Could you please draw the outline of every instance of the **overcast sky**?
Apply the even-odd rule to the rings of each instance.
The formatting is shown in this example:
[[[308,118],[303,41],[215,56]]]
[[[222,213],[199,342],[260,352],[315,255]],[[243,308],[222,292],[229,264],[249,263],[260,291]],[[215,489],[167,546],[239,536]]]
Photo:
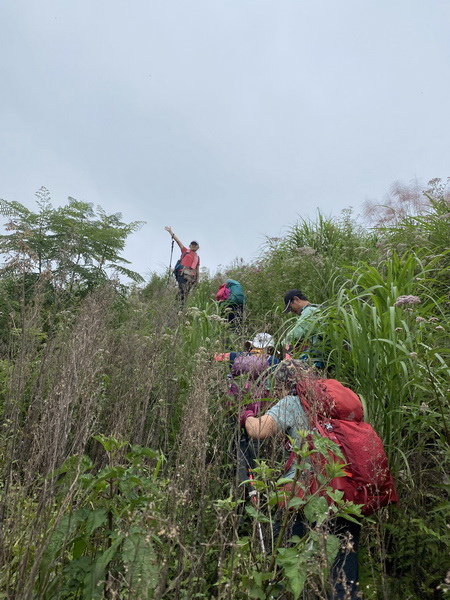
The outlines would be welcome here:
[[[147,224],[130,238],[125,255],[145,278],[153,271],[162,272],[170,260],[170,238],[163,226],[170,225],[184,243],[199,240],[202,264],[214,272],[219,265],[228,265],[237,257],[253,260],[266,236],[282,235],[301,216],[314,219],[318,208],[327,216],[339,216],[342,209],[352,207],[357,215],[365,198],[381,200],[394,180],[427,182],[430,178],[450,176],[450,0],[34,0],[6,0],[1,4],[0,69],[0,197],[35,207],[35,193],[42,185],[50,190],[54,207],[66,203],[68,195],[101,206],[108,212],[122,212],[125,221],[144,220]]]

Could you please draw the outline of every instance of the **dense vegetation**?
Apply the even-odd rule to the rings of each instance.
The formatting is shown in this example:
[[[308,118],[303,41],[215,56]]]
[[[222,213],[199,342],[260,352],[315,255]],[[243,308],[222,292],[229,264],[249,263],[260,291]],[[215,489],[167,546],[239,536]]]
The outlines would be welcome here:
[[[0,249],[5,257],[0,284],[0,470],[0,598],[11,599],[145,599],[232,599],[276,597],[277,572],[284,582],[286,598],[298,598],[306,580],[307,598],[325,598],[326,568],[321,558],[331,553],[314,536],[268,555],[261,552],[260,526],[268,548],[275,543],[270,534],[275,508],[273,502],[282,463],[275,447],[267,446],[267,457],[255,474],[260,493],[260,509],[248,506],[235,475],[233,440],[239,430],[227,404],[227,366],[212,359],[213,353],[242,348],[245,340],[262,330],[280,338],[290,319],[281,313],[283,293],[299,286],[313,302],[323,303],[322,329],[330,352],[328,371],[361,394],[367,417],[384,440],[400,498],[400,508],[388,507],[364,522],[360,561],[363,598],[420,600],[444,597],[450,589],[449,570],[450,463],[449,364],[450,196],[444,183],[435,179],[423,195],[424,204],[395,216],[367,229],[357,224],[347,210],[339,220],[318,216],[316,222],[298,221],[283,239],[268,240],[260,259],[252,264],[235,264],[224,273],[202,280],[182,312],[178,306],[173,279],[156,274],[143,286],[120,255],[127,236],[140,226],[71,199],[66,207],[54,209],[43,189],[36,214],[17,203],[1,202],[2,213],[10,218]],[[212,298],[225,275],[241,281],[249,299],[243,329],[238,335],[229,329]],[[136,281],[129,288],[108,276],[113,269]],[[320,527],[320,506],[311,502],[309,510]]]

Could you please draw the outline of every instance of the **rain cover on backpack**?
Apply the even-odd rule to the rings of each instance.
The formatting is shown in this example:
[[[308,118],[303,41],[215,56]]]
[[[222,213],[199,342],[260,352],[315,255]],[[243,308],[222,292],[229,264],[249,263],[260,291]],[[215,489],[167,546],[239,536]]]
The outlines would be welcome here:
[[[309,417],[312,431],[335,442],[339,447],[345,459],[345,468],[346,476],[332,479],[329,483],[333,490],[343,491],[343,499],[361,505],[361,513],[369,516],[379,508],[394,503],[399,503],[393,479],[389,469],[383,443],[371,425],[363,421],[363,409],[359,396],[336,380],[330,379],[314,382],[314,386],[309,382],[300,381],[297,386],[299,400]],[[311,494],[318,492],[325,495],[320,489],[317,473],[325,474],[326,458],[319,453],[312,453],[311,458],[313,467],[312,474],[308,479],[308,487]],[[285,471],[289,470],[296,458],[295,453],[291,452]],[[343,461],[330,451],[330,459],[337,463]],[[309,435],[309,448],[314,449],[314,435]]]

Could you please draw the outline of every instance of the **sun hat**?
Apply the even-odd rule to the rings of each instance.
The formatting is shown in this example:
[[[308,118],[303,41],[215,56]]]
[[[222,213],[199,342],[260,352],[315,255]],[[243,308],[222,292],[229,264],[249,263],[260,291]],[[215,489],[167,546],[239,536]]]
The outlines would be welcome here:
[[[260,349],[268,347],[274,347],[275,343],[274,344],[274,339],[270,334],[262,332],[257,334],[252,340],[248,340],[252,347]]]

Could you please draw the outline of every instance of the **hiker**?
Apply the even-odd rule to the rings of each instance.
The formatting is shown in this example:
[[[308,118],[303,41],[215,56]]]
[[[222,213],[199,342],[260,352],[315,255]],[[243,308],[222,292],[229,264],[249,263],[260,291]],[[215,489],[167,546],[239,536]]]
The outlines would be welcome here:
[[[317,330],[316,320],[320,311],[319,306],[310,302],[300,289],[294,289],[287,291],[284,297],[285,306],[283,313],[292,312],[299,316],[293,328],[289,330],[282,341],[282,346],[290,349],[291,355],[295,356],[314,365],[317,369],[323,369],[325,365],[324,357],[321,347],[321,337]]]
[[[246,302],[246,297],[241,284],[237,281],[229,278],[219,288],[216,294],[216,299],[219,303],[220,308],[222,313],[226,318],[232,329],[237,330],[240,328],[243,318],[244,306]]]
[[[241,352],[230,352],[229,357],[232,380],[230,384],[230,393],[238,397],[242,397],[246,395],[251,399],[259,399],[269,397],[269,390],[266,384],[265,380],[271,368],[278,364],[280,361],[274,354],[274,339],[270,334],[262,332],[256,335],[253,339],[246,342],[247,351]],[[237,385],[236,381],[241,385]]]
[[[274,354],[274,338],[268,333],[262,332],[255,335],[251,340],[247,340],[244,351],[218,354],[213,355],[215,361],[228,361],[230,369],[228,391],[230,398],[228,405],[232,408],[231,421],[235,423],[234,415],[236,406],[239,406],[239,410],[252,410],[254,415],[262,412],[269,406],[267,398],[270,392],[265,380],[271,371],[280,361]],[[254,442],[243,432],[237,430],[233,448],[237,467],[236,475],[237,481],[241,483],[248,479],[249,469],[253,468],[255,459],[259,454],[259,444]]]
[[[246,341],[244,345],[244,353],[255,355],[267,355],[269,358],[269,364],[275,364],[272,359],[275,359],[274,354],[275,341],[272,335],[266,332],[259,332],[251,339]],[[233,362],[235,357],[242,353],[230,353],[230,361]],[[234,358],[233,358],[232,354],[235,354]]]
[[[192,241],[187,249],[173,232],[170,226],[166,226],[165,229],[170,234],[172,238],[178,245],[181,251],[181,255],[176,264],[173,272],[179,287],[179,296],[182,306],[184,305],[187,295],[198,282],[199,278],[199,270],[200,260],[197,252],[199,248],[199,245],[197,241]]]
[[[245,341],[244,350],[242,351],[234,351],[223,353],[214,353],[214,360],[221,362],[229,361],[230,368],[233,368],[234,362],[237,357],[263,355],[267,357],[267,365],[271,366],[279,363],[279,359],[275,355],[275,344],[273,336],[266,332],[262,332],[255,335],[253,339]],[[243,360],[239,359],[238,363]],[[248,361],[246,362],[250,363],[253,361]]]
[[[310,429],[310,422],[307,414],[299,400],[297,389],[297,381],[303,377],[305,381],[317,379],[317,374],[307,367],[303,360],[291,360],[280,363],[273,375],[275,396],[281,399],[259,418],[252,409],[246,408],[240,412],[239,419],[241,427],[252,440],[260,440],[275,436],[281,432],[293,439],[297,445],[301,445],[301,439],[297,431]],[[333,592],[332,600],[356,599],[358,588],[358,560],[357,555],[360,532],[360,525],[340,517],[330,520],[329,532],[342,539],[341,547],[332,568]],[[292,526],[291,535],[302,537],[307,534],[310,527],[303,514],[299,511]],[[290,469],[283,477],[295,477],[295,464],[292,464]],[[274,525],[274,539],[278,536],[280,525],[279,519]]]

